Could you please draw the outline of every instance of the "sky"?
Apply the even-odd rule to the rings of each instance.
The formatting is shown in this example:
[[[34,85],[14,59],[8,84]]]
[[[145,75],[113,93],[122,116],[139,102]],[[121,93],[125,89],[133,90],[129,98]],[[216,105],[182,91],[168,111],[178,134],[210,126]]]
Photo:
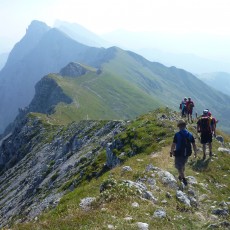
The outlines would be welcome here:
[[[143,32],[164,33],[170,36],[195,36],[195,40],[199,36],[209,40],[208,42],[213,42],[213,46],[230,41],[230,28],[229,24],[230,20],[230,0],[41,0],[37,1],[27,0],[0,0],[0,15],[1,19],[0,26],[0,53],[9,51],[13,46],[17,42],[22,38],[26,31],[26,29],[32,20],[36,19],[44,22],[52,27],[56,19],[77,23],[98,34],[103,34],[120,29],[137,32]],[[224,56],[228,54],[223,45],[215,49],[219,56]]]

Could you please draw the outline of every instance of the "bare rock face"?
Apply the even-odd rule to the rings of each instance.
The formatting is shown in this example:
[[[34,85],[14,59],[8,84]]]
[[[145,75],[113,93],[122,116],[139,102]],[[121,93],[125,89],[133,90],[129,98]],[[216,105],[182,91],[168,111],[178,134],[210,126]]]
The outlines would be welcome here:
[[[106,164],[108,168],[113,168],[121,163],[120,159],[113,153],[113,143],[108,143],[106,147]]]
[[[83,121],[71,124],[67,128],[49,126],[48,124],[44,125],[42,121],[37,118],[29,117],[24,120],[16,127],[14,132],[10,134],[0,141],[0,181],[1,185],[0,196],[0,228],[7,225],[10,219],[22,216],[21,222],[32,220],[40,214],[44,209],[55,207],[66,191],[73,190],[80,182],[83,177],[89,179],[97,176],[100,171],[96,172],[85,172],[86,166],[92,164],[97,156],[104,148],[109,143],[113,140],[114,132],[124,125],[124,122],[118,121],[110,121],[106,122],[100,121]],[[71,180],[72,176],[79,174],[79,179]]]
[[[62,90],[60,86],[58,86],[57,82],[50,77],[49,76],[45,76],[42,80],[37,83],[35,87],[35,94],[34,98],[30,104],[29,107],[28,112],[36,112],[48,114],[52,113],[53,108],[59,103],[62,102],[69,104],[72,102],[72,99],[65,94]]]
[[[66,77],[73,77],[73,78],[81,76],[85,74],[86,74],[87,70],[86,68],[85,68],[81,65],[78,63],[72,62],[70,63],[65,67],[61,69],[60,74],[61,76]]]

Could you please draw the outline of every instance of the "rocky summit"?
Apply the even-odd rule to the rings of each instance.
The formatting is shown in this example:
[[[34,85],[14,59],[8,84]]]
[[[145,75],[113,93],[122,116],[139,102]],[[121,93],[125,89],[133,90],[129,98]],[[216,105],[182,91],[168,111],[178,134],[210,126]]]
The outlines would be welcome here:
[[[174,167],[173,158],[169,157],[170,146],[174,134],[177,129],[176,123],[180,117],[176,112],[166,108],[150,112],[131,121],[107,120],[98,121],[88,120],[72,123],[67,125],[55,123],[48,114],[34,113],[29,113],[19,120],[13,130],[0,141],[0,228],[5,229],[127,229],[210,229],[214,228],[229,229],[229,208],[230,200],[229,177],[230,167],[229,152],[221,149],[230,149],[230,136],[218,131],[218,139],[213,139],[214,156],[203,161],[201,151],[196,159],[192,155],[186,166],[186,176],[189,184],[185,187],[177,178],[177,172]],[[188,128],[196,138],[198,148],[201,147],[194,125],[190,124]]]
[[[65,67],[61,69],[60,74],[61,76],[66,77],[64,76],[73,77],[78,77],[84,75],[87,71],[87,69],[83,67],[83,66],[78,63],[70,62],[72,63],[70,63]]]

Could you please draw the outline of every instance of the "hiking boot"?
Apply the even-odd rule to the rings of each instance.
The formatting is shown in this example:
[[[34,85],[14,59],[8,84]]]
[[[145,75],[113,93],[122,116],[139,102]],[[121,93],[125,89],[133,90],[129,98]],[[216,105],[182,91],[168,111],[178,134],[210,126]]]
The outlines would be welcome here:
[[[182,179],[182,177],[180,176],[178,176],[179,181],[183,180]]]
[[[182,178],[182,181],[185,186],[187,186],[188,182],[187,181],[185,178]]]

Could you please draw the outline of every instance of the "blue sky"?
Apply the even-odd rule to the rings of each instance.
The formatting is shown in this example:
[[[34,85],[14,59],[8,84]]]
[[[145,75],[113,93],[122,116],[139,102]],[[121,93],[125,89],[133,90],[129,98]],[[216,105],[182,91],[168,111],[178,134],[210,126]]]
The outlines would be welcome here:
[[[222,38],[224,43],[230,36],[230,29],[229,25],[230,19],[230,0],[131,0],[45,0],[34,1],[30,0],[0,0],[0,13],[1,17],[0,30],[0,53],[7,51],[24,35],[27,27],[33,19],[41,20],[52,26],[56,19],[78,23],[98,34],[105,33],[118,29],[122,29],[132,31],[144,31],[164,33],[178,36],[187,34],[192,35],[200,34],[211,38],[210,40],[216,40],[212,37],[218,37],[218,44]],[[226,52],[225,48],[221,47],[218,52]]]

